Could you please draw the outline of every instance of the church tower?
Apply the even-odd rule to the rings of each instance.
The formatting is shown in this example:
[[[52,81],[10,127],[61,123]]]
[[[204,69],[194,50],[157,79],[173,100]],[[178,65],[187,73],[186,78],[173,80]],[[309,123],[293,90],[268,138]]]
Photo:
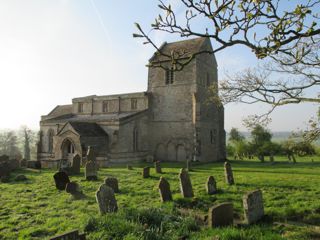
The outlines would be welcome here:
[[[217,72],[217,64],[215,58],[212,54],[205,53],[199,54],[180,70],[173,70],[171,59],[156,53],[150,60],[150,64],[148,78],[148,91],[150,98],[150,122],[149,126],[150,146],[150,150],[153,154],[156,160],[167,161],[174,161],[197,160],[205,162],[217,161],[225,159],[225,137],[223,113],[223,107],[216,102],[209,101],[218,95],[217,86],[218,81]],[[197,38],[194,39],[171,43],[164,43],[160,49],[164,54],[179,56],[179,61],[184,62],[190,61],[190,55],[204,51],[208,51],[212,50],[211,43],[208,38]]]

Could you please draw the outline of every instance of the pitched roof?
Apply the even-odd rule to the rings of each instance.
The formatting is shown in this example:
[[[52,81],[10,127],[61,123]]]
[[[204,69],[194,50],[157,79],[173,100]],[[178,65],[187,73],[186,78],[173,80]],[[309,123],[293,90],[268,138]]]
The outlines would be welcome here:
[[[160,51],[165,54],[170,55],[174,52],[176,54],[180,56],[177,58],[187,58],[191,56],[193,54],[200,51],[202,46],[207,39],[208,38],[200,37],[198,38],[190,39],[186,40],[169,43],[165,43],[160,47]],[[168,61],[172,59],[165,56],[159,54],[159,52],[157,52],[151,57],[150,62],[157,61]]]
[[[47,116],[59,116],[69,114],[73,113],[72,112],[72,106],[71,104],[69,105],[59,105],[54,108]]]
[[[103,136],[107,136],[107,134],[99,125],[95,123],[81,122],[69,122],[69,123],[78,134],[83,137],[94,137]]]

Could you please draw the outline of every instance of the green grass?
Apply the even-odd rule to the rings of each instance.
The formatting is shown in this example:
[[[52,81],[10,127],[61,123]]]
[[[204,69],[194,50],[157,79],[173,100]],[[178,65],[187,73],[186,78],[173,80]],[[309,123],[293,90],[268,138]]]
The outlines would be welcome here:
[[[99,170],[99,177],[98,181],[89,182],[84,180],[82,168],[82,174],[69,177],[73,181],[78,181],[86,198],[75,200],[66,192],[56,190],[53,179],[54,170],[20,170],[12,174],[10,183],[0,183],[0,239],[44,239],[68,231],[76,229],[86,232],[88,239],[178,239],[183,236],[189,239],[228,239],[320,239],[320,230],[309,225],[320,225],[320,159],[313,156],[314,162],[309,158],[297,158],[298,164],[289,164],[285,158],[276,157],[277,164],[272,165],[268,162],[261,163],[256,160],[246,161],[231,161],[236,184],[232,186],[226,185],[224,180],[223,163],[206,164],[193,166],[190,174],[196,198],[190,199],[182,199],[179,190],[178,172],[182,165],[169,163],[163,164],[163,174],[158,174],[151,168],[151,178],[145,180],[141,176],[142,167],[148,164],[135,165],[131,172],[124,167],[115,167]],[[266,217],[261,223],[249,226],[208,229],[204,224],[204,219],[209,207],[224,201],[232,201],[235,209],[235,218],[240,222],[243,218],[242,197],[244,193],[259,188],[263,191]],[[116,194],[119,208],[119,212],[100,217],[95,197],[95,192],[106,176],[117,176],[121,193]],[[174,201],[169,203],[161,204],[157,185],[161,175],[169,181],[173,195]],[[211,196],[207,195],[204,188],[206,180],[209,175],[214,175],[218,185],[219,193]],[[24,174],[30,179],[26,182],[14,182],[14,176],[18,174]],[[296,226],[290,222],[299,222]]]

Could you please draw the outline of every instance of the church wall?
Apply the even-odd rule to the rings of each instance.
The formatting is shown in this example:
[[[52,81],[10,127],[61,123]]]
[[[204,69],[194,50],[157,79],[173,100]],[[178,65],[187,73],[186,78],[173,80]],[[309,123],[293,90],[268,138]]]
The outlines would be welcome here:
[[[173,84],[166,85],[165,70],[161,68],[149,68],[149,80],[148,91],[151,92],[151,99],[150,103],[151,109],[151,120],[149,129],[150,133],[150,150],[158,160],[169,161],[186,161],[181,158],[191,158],[193,149],[193,143],[194,127],[192,122],[193,112],[193,94],[196,90],[195,73],[195,61],[193,61],[182,70],[174,72]]]

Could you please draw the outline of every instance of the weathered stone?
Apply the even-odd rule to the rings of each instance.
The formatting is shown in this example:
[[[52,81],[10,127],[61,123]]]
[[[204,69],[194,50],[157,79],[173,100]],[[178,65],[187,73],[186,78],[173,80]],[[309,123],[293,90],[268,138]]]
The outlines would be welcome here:
[[[133,170],[133,167],[131,165],[127,165],[127,169],[129,170]]]
[[[78,174],[80,173],[81,159],[80,155],[77,154],[77,155],[73,157],[72,163],[71,170],[73,174]]]
[[[161,201],[164,202],[168,201],[172,201],[172,194],[170,189],[170,185],[168,181],[163,177],[161,177],[158,185],[159,190],[160,194]]]
[[[143,170],[142,174],[143,178],[149,178],[150,176],[150,167],[144,167]]]
[[[20,162],[18,160],[14,159],[8,161],[10,169],[11,170],[15,170],[19,168],[20,168]]]
[[[49,239],[51,240],[86,240],[86,238],[85,234],[79,234],[79,231],[78,230],[74,230],[74,231],[69,232],[56,236],[52,238]]]
[[[27,179],[28,178],[24,175],[20,174],[21,175],[17,175],[15,178],[15,181],[26,181]]]
[[[0,176],[0,182],[4,183],[8,183],[10,180],[10,175],[6,175],[4,176]]]
[[[66,192],[71,194],[74,195],[80,192],[80,188],[78,184],[75,182],[70,182],[66,184],[66,189],[65,187]]]
[[[0,162],[5,162],[9,161],[9,156],[5,155],[1,155],[0,158]]]
[[[113,189],[114,192],[117,193],[119,192],[118,181],[116,178],[108,177],[105,180],[105,184]]]
[[[274,160],[274,156],[272,155],[270,155],[270,162],[272,162],[273,164]]]
[[[68,175],[64,172],[58,172],[56,173],[55,173],[53,177],[54,177],[56,188],[60,190],[65,190],[66,188],[67,183],[71,183],[70,182]]]
[[[86,163],[85,170],[85,176],[86,180],[97,180],[97,170],[96,165],[94,161],[90,161]]]
[[[27,168],[37,169],[41,169],[41,162],[39,161],[27,161]]]
[[[87,162],[91,161],[95,162],[96,160],[96,155],[93,147],[91,146],[89,146],[87,151],[86,156]]]
[[[27,167],[27,160],[26,159],[22,159],[20,162],[20,166],[23,167]]]
[[[232,171],[231,164],[229,162],[225,162],[224,167],[225,175],[226,183],[230,185],[233,185],[234,183],[233,173]]]
[[[101,214],[104,214],[110,212],[116,212],[118,209],[117,202],[114,193],[113,189],[104,184],[102,184],[96,193],[96,198],[99,208]]]
[[[208,226],[211,227],[221,227],[231,225],[233,224],[233,204],[231,203],[226,202],[215,206],[209,209],[208,218]]]
[[[1,162],[0,165],[0,177],[9,176],[11,171],[10,167],[8,162]]]
[[[156,173],[162,173],[162,171],[160,161],[156,161],[154,164]]]
[[[186,198],[194,196],[191,181],[188,173],[185,169],[181,169],[179,174],[180,184],[180,188],[182,196]]]
[[[251,224],[256,222],[260,220],[264,215],[264,207],[263,202],[262,191],[260,190],[256,190],[246,194],[243,196],[243,200],[244,214],[246,223]]]
[[[215,194],[217,191],[216,181],[215,180],[213,176],[209,176],[207,180],[206,186],[206,190],[209,195]]]

